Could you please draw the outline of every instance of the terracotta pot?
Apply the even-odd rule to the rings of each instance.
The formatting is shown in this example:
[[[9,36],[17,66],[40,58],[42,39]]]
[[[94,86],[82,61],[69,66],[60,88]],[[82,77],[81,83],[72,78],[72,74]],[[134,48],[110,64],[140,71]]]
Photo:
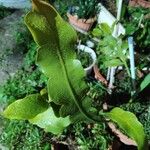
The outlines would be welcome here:
[[[69,19],[69,23],[78,31],[83,32],[88,32],[91,28],[93,24],[96,20],[96,17],[88,19],[78,19],[78,17],[76,16],[70,15],[72,14],[67,13],[68,19]]]
[[[150,2],[143,0],[130,0],[129,2],[129,6],[138,7],[136,6],[141,6],[145,8],[150,8]]]
[[[96,65],[95,64],[93,68],[94,72],[95,78],[96,79],[101,82],[106,86],[108,85],[108,82],[107,81],[100,72],[98,66]]]

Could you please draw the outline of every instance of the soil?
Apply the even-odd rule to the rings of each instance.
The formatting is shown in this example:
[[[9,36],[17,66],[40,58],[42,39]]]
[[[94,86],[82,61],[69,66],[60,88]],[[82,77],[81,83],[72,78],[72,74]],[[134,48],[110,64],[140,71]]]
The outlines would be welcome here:
[[[23,59],[23,55],[21,51],[15,51],[17,43],[16,42],[16,38],[14,35],[15,32],[20,32],[21,28],[20,28],[18,23],[21,18],[23,12],[18,10],[8,16],[0,20],[0,56],[0,83],[2,86],[11,75],[12,77],[21,65]]]
[[[101,0],[100,2],[111,12],[115,17],[117,13],[116,9],[117,11],[116,4],[116,0]]]

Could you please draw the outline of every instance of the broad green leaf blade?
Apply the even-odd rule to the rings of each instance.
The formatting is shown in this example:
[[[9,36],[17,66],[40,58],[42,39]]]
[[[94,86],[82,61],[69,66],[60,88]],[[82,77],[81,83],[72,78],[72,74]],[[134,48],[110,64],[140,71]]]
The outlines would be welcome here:
[[[103,33],[107,35],[111,35],[112,33],[110,26],[106,23],[101,23],[99,26],[103,32]]]
[[[11,119],[21,119],[26,120],[30,119],[34,117],[40,113],[44,112],[48,107],[48,103],[42,98],[40,94],[34,94],[30,95],[22,99],[16,101],[9,105],[3,113],[4,117]]]
[[[33,0],[33,7],[34,11],[29,12],[26,16],[25,18],[25,22],[27,26],[31,32],[36,43],[40,46],[47,44],[49,44],[49,47],[52,47],[52,49],[55,54],[57,50],[53,48],[56,48],[63,47],[61,55],[66,59],[75,58],[74,45],[76,43],[77,39],[77,35],[75,31],[72,26],[69,25],[69,23],[65,22],[57,12],[52,6],[42,1],[38,0]],[[58,53],[55,55],[59,55]]]
[[[144,90],[149,84],[150,86],[150,74],[148,74],[144,79],[141,84],[140,87],[140,91]]]
[[[68,116],[64,118],[60,117],[58,118],[55,116],[53,111],[52,108],[47,109],[45,112],[38,114],[35,118],[28,120],[33,124],[35,124],[42,128],[45,128],[43,129],[47,132],[50,132],[54,134],[58,134],[62,133],[65,128],[70,125],[71,122],[70,121],[69,116]]]
[[[124,64],[118,59],[111,59],[113,60],[105,61],[104,64],[105,66],[110,67],[120,66]]]
[[[25,16],[25,21],[34,38],[36,42],[39,46],[37,58],[37,63],[41,68],[43,73],[49,78],[47,87],[48,91],[49,101],[53,102],[57,105],[61,106],[59,110],[60,117],[65,117],[69,115],[73,115],[79,111],[88,118],[88,114],[83,110],[82,101],[85,101],[86,94],[88,87],[84,80],[85,74],[84,70],[81,64],[76,58],[75,49],[75,45],[77,38],[76,33],[72,27],[62,19],[55,9],[50,5],[44,2],[37,0],[33,0],[33,11],[28,13],[26,17]],[[88,109],[85,105],[83,109]]]
[[[50,34],[49,30],[51,30],[49,26],[48,27],[48,23],[46,19],[46,18],[39,14],[35,12],[30,12],[26,15],[25,20],[25,22],[27,25],[32,34],[35,41],[38,45],[42,45],[46,44],[49,39],[50,41]],[[44,34],[44,38],[40,36],[42,35],[40,34]],[[32,20],[32,21],[29,20],[33,19]]]
[[[92,34],[93,36],[98,37],[102,36],[103,34],[103,33],[98,27],[94,29],[93,28]]]
[[[117,107],[115,108],[108,113],[106,114],[108,118],[115,122],[126,134],[136,142],[138,146],[138,150],[146,150],[145,143],[146,145],[146,137],[144,131],[144,129],[141,123],[137,120],[136,116],[132,113],[127,111],[122,110],[124,109],[118,108]]]

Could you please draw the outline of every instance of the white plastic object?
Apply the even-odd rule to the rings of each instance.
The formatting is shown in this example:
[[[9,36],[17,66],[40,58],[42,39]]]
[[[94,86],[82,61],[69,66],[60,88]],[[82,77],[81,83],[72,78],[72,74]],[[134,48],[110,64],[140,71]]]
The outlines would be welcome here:
[[[122,6],[123,0],[119,0],[118,2],[117,9],[117,21],[120,21],[121,16]],[[119,24],[117,23],[114,28],[113,36],[116,37],[120,36],[119,35],[118,31],[119,33]]]
[[[91,73],[93,66],[96,64],[97,58],[96,54],[93,49],[90,48],[84,45],[78,45],[77,47],[79,51],[82,51],[89,54],[92,59],[92,64],[89,64],[91,65],[86,68],[84,68],[85,71],[87,75]]]
[[[91,48],[94,48],[95,45],[92,41],[88,40],[87,42],[86,40],[86,45]]]
[[[110,93],[111,95],[111,90],[113,87],[113,85],[115,81],[115,75],[114,77],[115,73],[116,67],[111,67],[110,72],[110,78],[109,85]],[[118,3],[117,17],[117,21],[120,21],[122,6],[122,4],[123,0],[120,0]],[[118,31],[119,33],[119,24],[117,23],[114,29],[114,31],[113,36],[117,38],[119,35]]]
[[[100,3],[99,5],[100,7],[100,11],[98,15],[98,24],[103,23],[107,23],[111,28],[113,24],[113,23],[118,20]],[[123,36],[125,33],[125,29],[119,22],[118,24],[118,32],[117,37],[122,34]],[[115,36],[114,33],[113,31],[113,36]]]
[[[121,15],[122,7],[123,0],[119,0],[118,3],[117,18],[117,20],[120,20]]]
[[[129,51],[130,59],[130,63],[131,77],[134,81],[135,79],[135,67],[134,54],[133,40],[133,37],[129,37],[128,39]]]
[[[106,80],[109,81],[110,77],[111,66],[110,68],[109,66],[107,72],[107,76]]]
[[[111,67],[110,72],[110,76],[109,89],[112,89],[113,88],[113,84],[115,80],[115,76],[114,78],[116,67]]]

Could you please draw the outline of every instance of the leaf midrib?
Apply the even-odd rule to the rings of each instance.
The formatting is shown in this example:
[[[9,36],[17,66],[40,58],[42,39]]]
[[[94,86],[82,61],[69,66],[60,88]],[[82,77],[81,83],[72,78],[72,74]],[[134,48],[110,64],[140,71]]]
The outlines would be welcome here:
[[[90,117],[88,113],[87,115],[87,113],[83,108],[80,103],[80,101],[79,103],[76,96],[78,95],[74,92],[76,91],[72,89],[72,86],[68,76],[70,76],[68,74],[67,67],[66,67],[64,59],[63,59],[60,46],[59,46],[57,50],[57,54],[60,61],[60,63],[62,67],[62,68],[65,78],[68,88],[68,90],[69,90],[72,97],[74,101],[74,102],[78,108],[81,113],[88,119],[94,121],[96,121],[92,119],[94,118],[91,118],[91,115]]]

